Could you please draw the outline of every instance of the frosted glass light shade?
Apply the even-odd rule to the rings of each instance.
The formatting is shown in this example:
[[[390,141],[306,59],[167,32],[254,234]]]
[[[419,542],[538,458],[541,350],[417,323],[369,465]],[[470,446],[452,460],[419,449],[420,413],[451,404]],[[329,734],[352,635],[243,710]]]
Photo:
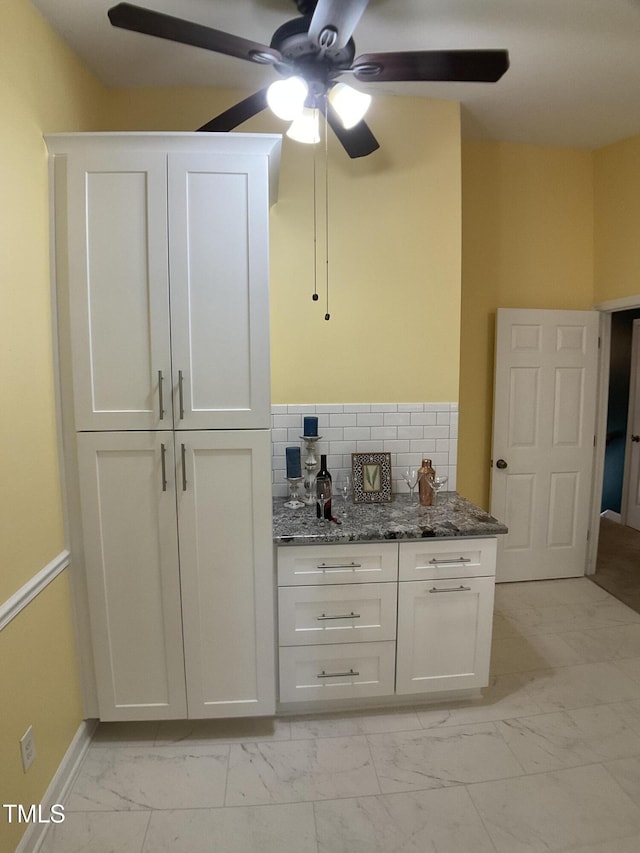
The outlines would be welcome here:
[[[304,108],[301,113],[291,124],[286,134],[290,138],[296,141],[311,144],[320,142],[319,126],[319,111],[316,109]]]
[[[302,78],[297,75],[272,83],[267,90],[266,98],[269,107],[276,116],[284,120],[293,120],[301,113],[308,93],[308,86]]]
[[[362,120],[368,109],[371,101],[371,96],[356,90],[346,84],[338,82],[334,85],[328,95],[329,101],[339,117],[345,129],[353,128],[358,122]]]

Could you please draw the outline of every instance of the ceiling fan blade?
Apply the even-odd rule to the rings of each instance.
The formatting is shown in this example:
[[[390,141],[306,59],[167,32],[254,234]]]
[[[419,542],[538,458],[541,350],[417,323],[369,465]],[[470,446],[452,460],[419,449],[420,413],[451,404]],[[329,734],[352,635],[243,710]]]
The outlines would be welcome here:
[[[310,39],[320,47],[325,47],[329,49],[341,49],[348,43],[368,3],[368,0],[318,0],[311,22],[308,34]]]
[[[268,86],[246,98],[212,119],[197,130],[200,132],[226,132],[232,130],[240,124],[267,108],[266,94]]]
[[[357,80],[370,82],[399,81],[430,81],[495,82],[505,73],[509,66],[509,58],[507,50],[446,50],[444,51],[424,51],[379,53],[363,54],[355,59],[351,67]]]
[[[340,119],[332,106],[328,102],[326,116],[329,125],[347,153],[353,159],[369,155],[381,146],[363,119],[351,129],[345,129]]]
[[[231,34],[189,21],[127,3],[119,3],[108,10],[108,15],[111,25],[125,29],[151,35],[157,37],[264,64],[271,64],[282,61],[282,54],[268,46],[241,38]]]

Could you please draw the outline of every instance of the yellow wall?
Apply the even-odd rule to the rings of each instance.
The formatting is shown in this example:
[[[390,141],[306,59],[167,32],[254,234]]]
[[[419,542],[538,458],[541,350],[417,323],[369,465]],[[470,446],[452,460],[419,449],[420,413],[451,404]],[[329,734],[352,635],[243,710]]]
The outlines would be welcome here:
[[[590,151],[488,142],[467,142],[462,145],[463,217],[462,300],[458,482],[458,491],[484,507],[489,507],[490,463],[495,312],[498,307],[525,308],[590,309],[593,303],[593,200],[592,155]]]
[[[0,681],[2,685],[0,747],[0,803],[39,803],[82,720],[75,664],[74,643],[67,573],[62,573],[16,618],[3,630],[0,639]],[[25,826],[6,822],[7,811],[3,809],[0,818],[0,852],[7,853],[13,852]],[[30,723],[34,727],[36,760],[26,775],[23,771],[20,757],[19,740]]]
[[[284,139],[279,198],[271,218],[271,258],[272,402],[456,401],[458,390],[460,289],[460,152],[459,109],[456,103],[409,98],[375,97],[367,119],[382,147],[370,157],[350,160],[330,135],[329,158],[329,287],[331,320],[325,322],[325,229],[323,151],[318,151],[318,250],[317,287],[320,299],[314,302],[313,148]],[[137,89],[116,93],[112,106],[113,128],[132,130],[193,130],[247,93],[196,89]],[[264,112],[238,128],[238,132],[285,132],[287,125]],[[437,337],[426,338],[425,327],[442,329]]]
[[[595,217],[595,303],[640,294],[640,135],[597,150],[594,155]]]
[[[55,425],[50,310],[48,179],[44,132],[97,127],[97,115],[105,109],[103,89],[86,71],[26,0],[2,0],[0,7],[0,184],[2,191],[0,210],[0,393],[3,416],[0,422],[0,555],[0,604],[6,600],[64,549],[64,540]],[[0,633],[0,758],[1,802],[38,803],[81,721],[75,657],[71,638],[68,581],[64,572]],[[27,775],[22,772],[18,737],[33,723],[38,758]],[[0,851],[13,851],[24,826],[7,825],[5,809],[0,816]]]

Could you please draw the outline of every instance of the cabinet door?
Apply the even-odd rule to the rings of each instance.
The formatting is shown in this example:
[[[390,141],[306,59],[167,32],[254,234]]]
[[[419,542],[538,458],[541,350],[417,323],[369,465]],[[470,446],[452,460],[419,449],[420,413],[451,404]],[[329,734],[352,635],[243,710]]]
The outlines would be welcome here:
[[[267,160],[266,156],[221,154],[169,154],[169,221],[174,403],[177,429],[269,428],[270,409],[268,258],[268,219],[269,213]]]
[[[419,582],[400,582],[399,589],[396,681],[396,693],[406,694],[453,690],[485,686],[488,682],[494,590],[494,577],[481,577]]]
[[[156,433],[87,433],[78,435],[78,449],[84,547],[100,716],[104,720],[167,719],[186,717],[186,706],[176,522],[172,433],[160,431]]]
[[[166,154],[155,152],[142,153],[111,151],[102,153],[73,153],[67,157],[67,191],[66,195],[67,257],[57,259],[61,279],[68,277],[75,422],[76,430],[115,430],[172,428],[167,237]],[[58,209],[57,228],[64,227],[65,218]],[[60,265],[68,264],[67,276]]]
[[[194,432],[180,431],[176,433],[178,468],[178,507],[185,652],[189,718],[272,715],[275,711],[274,620],[270,477],[270,437],[268,431],[237,431]]]

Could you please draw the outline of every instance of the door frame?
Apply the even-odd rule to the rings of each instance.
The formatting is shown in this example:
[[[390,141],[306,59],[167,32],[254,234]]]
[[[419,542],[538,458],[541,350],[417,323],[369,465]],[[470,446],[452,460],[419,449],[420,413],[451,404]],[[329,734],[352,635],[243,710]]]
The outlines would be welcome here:
[[[630,447],[628,442],[635,420],[636,409],[640,406],[640,398],[636,392],[638,376],[640,369],[640,319],[635,319],[632,324],[632,342],[628,413],[626,431],[626,448]],[[622,493],[621,500],[621,515],[623,524],[627,524],[629,509],[629,500],[631,488],[631,452],[625,452]]]
[[[594,575],[596,567],[599,533],[599,524],[604,472],[609,382],[611,330],[611,315],[615,312],[640,308],[640,294],[597,303],[593,310],[600,312],[599,366],[598,373],[597,403],[595,431],[595,447],[592,486],[591,518],[585,575]]]

